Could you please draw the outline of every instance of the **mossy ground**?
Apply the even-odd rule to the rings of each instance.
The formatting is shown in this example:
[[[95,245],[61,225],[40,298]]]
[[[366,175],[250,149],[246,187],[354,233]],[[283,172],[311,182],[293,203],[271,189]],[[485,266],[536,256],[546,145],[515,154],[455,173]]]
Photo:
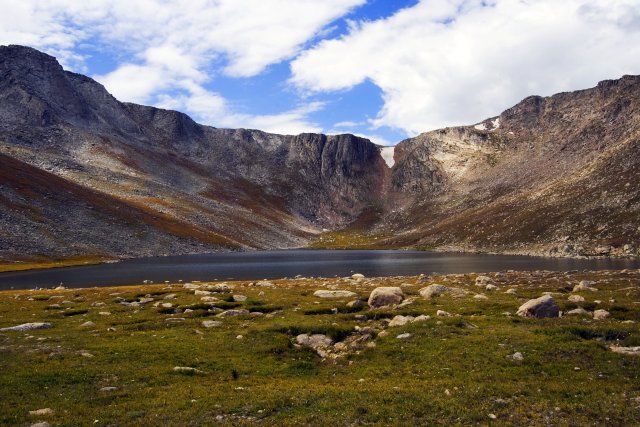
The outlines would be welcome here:
[[[56,426],[97,425],[472,425],[504,424],[525,425],[636,425],[640,423],[640,357],[612,353],[609,345],[640,346],[640,271],[586,273],[506,273],[493,278],[500,290],[486,293],[488,300],[475,299],[474,275],[367,279],[359,282],[348,279],[302,279],[273,281],[275,288],[259,287],[249,282],[227,282],[235,287],[232,293],[248,296],[247,302],[233,303],[229,294],[216,294],[222,308],[242,308],[267,314],[219,319],[202,304],[201,296],[177,283],[131,287],[0,292],[0,328],[38,320],[54,324],[50,330],[0,333],[0,425],[26,425],[43,419]],[[323,360],[311,350],[294,344],[295,334],[305,332],[326,333],[339,340],[358,326],[370,326],[376,334],[385,329],[390,334],[374,338],[376,345],[335,360]],[[365,299],[375,286],[404,284],[405,294],[417,297],[414,303],[400,309],[345,310],[347,300],[323,300],[312,296],[315,289],[350,289]],[[589,317],[567,317],[551,319],[524,319],[514,316],[519,304],[546,291],[552,292],[562,311],[582,306],[588,309],[605,308],[612,316],[599,322]],[[430,301],[417,296],[419,289],[432,283],[461,287],[471,292],[460,299],[446,295]],[[580,304],[567,301],[572,286],[582,279],[596,280],[598,291],[579,293],[587,300]],[[385,321],[396,314],[433,316],[430,321],[388,328]],[[136,307],[121,305],[116,298],[132,301],[147,296],[155,301]],[[172,371],[175,366],[193,367],[206,374],[187,375]],[[29,416],[29,411],[50,407],[55,413],[49,416]],[[203,328],[202,320],[221,320],[220,327]],[[518,363],[506,357],[520,351],[525,359]],[[435,317],[436,310],[450,311],[455,317]],[[194,311],[171,314],[172,309],[190,308]],[[173,304],[172,308],[153,307],[156,302]],[[408,340],[395,338],[405,332],[412,334]],[[503,293],[509,287],[517,288],[516,295]],[[81,327],[87,320],[95,323],[95,327]],[[174,299],[164,300],[168,294],[176,294]],[[370,319],[356,321],[357,314]]]

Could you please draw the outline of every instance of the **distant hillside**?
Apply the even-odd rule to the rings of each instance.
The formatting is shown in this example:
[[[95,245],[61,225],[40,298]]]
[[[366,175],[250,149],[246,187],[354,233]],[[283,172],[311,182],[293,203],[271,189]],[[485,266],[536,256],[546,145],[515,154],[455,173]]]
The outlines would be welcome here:
[[[633,253],[640,242],[640,77],[626,76],[619,80],[601,82],[596,88],[544,98],[530,97],[505,112],[478,125],[432,131],[399,143],[395,150],[393,168],[387,167],[378,145],[352,135],[275,135],[256,130],[222,129],[199,125],[182,113],[116,101],[97,81],[62,69],[55,58],[25,46],[1,46],[0,51],[0,234],[0,259],[92,255],[117,257],[204,252],[216,250],[304,247],[328,230],[341,235],[345,243],[379,247],[404,247],[566,255],[618,254]]]

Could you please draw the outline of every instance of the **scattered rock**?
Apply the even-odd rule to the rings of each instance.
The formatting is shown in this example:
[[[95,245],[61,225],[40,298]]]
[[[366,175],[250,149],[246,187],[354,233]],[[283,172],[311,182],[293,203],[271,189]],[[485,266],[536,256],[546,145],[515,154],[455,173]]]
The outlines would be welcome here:
[[[387,306],[399,304],[404,300],[404,293],[400,287],[378,287],[373,290],[370,295],[368,302],[369,306],[373,308],[385,307]]]
[[[517,314],[522,317],[538,318],[555,317],[559,317],[559,309],[553,297],[549,295],[543,295],[542,297],[530,300],[519,307]]]
[[[481,287],[483,287],[489,284],[493,283],[493,280],[488,276],[481,275],[476,278],[475,285]]]
[[[103,312],[99,312],[98,314],[104,316],[110,316],[111,314],[111,312],[101,311]]]
[[[451,313],[441,310],[437,310],[436,315],[436,316],[441,317],[451,317],[452,315]]]
[[[202,285],[190,283],[185,283],[184,285],[183,283],[183,288],[187,289],[191,289],[196,290],[194,289],[199,289],[203,286]]]
[[[570,295],[568,298],[569,301],[574,302],[584,302],[585,300],[585,298],[579,295]]]
[[[206,320],[202,322],[202,326],[206,328],[211,328],[218,327],[223,325],[223,322],[220,321]]]
[[[277,287],[271,282],[267,281],[260,281],[256,283],[255,286],[260,287],[273,288]]]
[[[176,317],[174,318],[167,318],[166,317],[165,322],[170,323],[180,323],[186,321],[186,319],[181,317],[180,318]]]
[[[357,296],[357,294],[353,292],[346,290],[316,290],[313,295],[319,298],[352,298]]]
[[[359,300],[354,300],[347,303],[346,306],[352,308],[359,308],[364,307],[365,303],[365,301],[363,300],[357,299]]]
[[[178,295],[174,293],[175,294],[169,294],[165,295],[163,299],[166,300],[171,300],[173,299]]]
[[[204,290],[195,290],[194,293],[195,295],[204,296],[211,295],[212,292]]]
[[[45,408],[36,410],[33,411],[29,411],[29,415],[34,416],[50,416],[54,415],[55,411],[50,408]]]
[[[206,372],[200,370],[192,367],[185,367],[177,366],[173,368],[174,373],[175,372],[190,375],[206,375]]]
[[[31,427],[51,427],[51,425],[47,422],[40,422],[32,424],[31,423]]]
[[[564,314],[568,316],[581,315],[590,315],[590,313],[586,310],[580,307],[569,311]]]
[[[522,362],[524,359],[523,354],[519,352],[515,352],[514,354],[510,355],[507,356],[507,360],[508,359],[515,362]]]
[[[0,331],[16,331],[21,332],[35,330],[48,329],[52,327],[52,323],[37,322],[32,323],[26,323],[11,327],[1,328]]]
[[[515,288],[511,288],[506,291],[505,290],[505,294],[516,294],[517,292]]]
[[[321,357],[325,358],[328,354],[328,349],[333,343],[332,339],[325,335],[321,334],[301,334],[296,337],[296,343],[299,345],[311,348]]]
[[[94,327],[96,326],[94,322],[90,321],[87,321],[80,325],[81,327],[90,328]]]
[[[416,317],[411,321],[414,323],[420,322],[427,321],[431,319],[431,316],[427,315],[420,315]]]
[[[610,316],[610,314],[607,310],[601,309],[599,309],[594,311],[593,316],[594,320],[603,320]]]
[[[208,290],[214,292],[222,293],[226,293],[231,292],[234,287],[225,283],[218,283],[220,284],[211,285],[207,285],[206,288]],[[268,286],[266,284],[271,282],[261,282],[265,284],[260,286]]]
[[[411,337],[413,335],[409,333],[404,333],[399,335],[395,338],[400,339],[407,339]]]
[[[621,354],[629,355],[640,356],[640,346],[633,347],[629,347],[611,346],[610,348],[613,352]]]
[[[577,292],[589,290],[593,291],[597,291],[598,290],[592,287],[596,283],[592,281],[582,280],[584,281],[580,281],[578,285],[575,285],[572,291],[573,292]]]
[[[477,294],[472,298],[480,300],[488,300],[488,297],[486,295],[482,294]]]
[[[217,297],[211,296],[204,296],[200,298],[201,301],[207,303],[215,303],[220,301]]]
[[[244,302],[247,300],[247,296],[243,295],[235,294],[237,295],[233,295],[233,301],[236,302]]]
[[[491,284],[487,284],[485,287],[485,290],[488,291],[495,291],[499,289],[496,285]]]
[[[449,292],[449,288],[443,285],[439,284],[433,284],[419,290],[419,292],[422,297],[426,299],[430,299],[434,297],[437,297],[445,293]]]
[[[231,310],[223,311],[223,312],[216,315],[218,317],[228,317],[245,316],[250,314],[249,310],[243,309],[235,309]]]
[[[358,273],[354,274],[350,277],[354,280],[362,280],[366,277],[362,274]]]
[[[394,327],[403,326],[411,322],[415,319],[411,316],[407,316],[397,315],[389,322],[388,326],[390,327]]]
[[[103,387],[99,389],[99,391],[104,392],[109,392],[117,390],[117,387],[109,386],[107,387]]]
[[[379,337],[383,338],[389,335],[389,332],[385,330],[382,331],[377,334],[378,338]]]

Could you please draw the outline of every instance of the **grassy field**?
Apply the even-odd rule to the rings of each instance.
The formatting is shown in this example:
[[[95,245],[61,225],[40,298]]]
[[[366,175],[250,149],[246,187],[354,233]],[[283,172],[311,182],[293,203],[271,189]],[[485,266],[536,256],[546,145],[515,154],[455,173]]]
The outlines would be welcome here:
[[[28,322],[49,322],[51,329],[0,332],[0,425],[25,426],[44,420],[53,426],[206,425],[597,425],[640,425],[640,356],[613,353],[609,346],[640,346],[640,271],[623,272],[529,273],[504,273],[490,276],[498,289],[490,292],[475,285],[476,275],[350,279],[297,279],[272,281],[273,286],[260,282],[228,282],[231,292],[219,292],[208,283],[147,285],[131,287],[0,292],[0,329]],[[376,309],[346,305],[357,298],[321,299],[312,294],[319,289],[351,290],[365,300],[376,286],[401,286],[410,302],[405,306]],[[606,309],[611,315],[605,320],[594,320],[591,315],[529,320],[514,315],[520,304],[549,291],[564,312],[580,306],[587,310]],[[335,341],[324,358],[311,349],[297,344],[296,335],[304,333],[324,333]],[[433,282],[468,291],[460,296],[448,294],[427,301],[417,291]],[[586,301],[577,303],[567,300],[574,285],[585,279],[596,281],[597,291],[578,292]],[[394,315],[424,315],[432,319],[396,327],[387,326]],[[251,313],[227,318],[218,316],[221,311],[246,309]],[[50,414],[30,415],[30,411],[51,408]],[[348,346],[354,337],[364,337],[360,346]],[[451,313],[451,317],[435,316],[438,309]],[[509,357],[518,351],[524,356],[520,362]],[[247,296],[246,301],[234,301],[233,295]],[[175,371],[175,367],[195,368]],[[481,292],[487,299],[475,298]]]
[[[94,256],[92,257],[70,257],[56,260],[52,259],[36,259],[7,263],[0,262],[0,273],[4,272],[19,271],[65,267],[82,265],[97,264],[111,261],[114,259],[103,257]]]

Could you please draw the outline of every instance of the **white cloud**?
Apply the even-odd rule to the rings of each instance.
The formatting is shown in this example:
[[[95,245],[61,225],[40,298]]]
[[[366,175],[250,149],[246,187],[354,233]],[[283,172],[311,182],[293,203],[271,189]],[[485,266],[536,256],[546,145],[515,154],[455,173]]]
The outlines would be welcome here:
[[[316,46],[304,52],[292,62],[292,81],[301,91],[326,92],[348,89],[369,79],[382,90],[384,105],[372,125],[400,128],[412,134],[449,125],[470,124],[499,113],[528,95],[537,94],[544,95],[592,86],[599,80],[640,73],[640,11],[637,0],[546,0],[527,1],[515,0],[423,0],[413,7],[402,10],[391,17],[371,22],[352,23],[350,33],[339,39],[322,41]]]
[[[125,62],[108,74],[93,76],[120,100],[144,103],[181,106],[201,120],[215,119],[230,122],[235,117],[284,129],[318,129],[302,117],[306,110],[301,108],[270,116],[236,115],[221,96],[203,88],[221,73],[234,77],[251,77],[263,72],[269,65],[294,57],[307,42],[325,31],[326,26],[358,5],[364,4],[365,0],[203,0],[184,1],[178,0],[0,0],[0,44],[25,44],[44,50],[57,56],[65,67],[84,71],[83,58],[77,54],[77,48],[85,43],[126,58]]]

